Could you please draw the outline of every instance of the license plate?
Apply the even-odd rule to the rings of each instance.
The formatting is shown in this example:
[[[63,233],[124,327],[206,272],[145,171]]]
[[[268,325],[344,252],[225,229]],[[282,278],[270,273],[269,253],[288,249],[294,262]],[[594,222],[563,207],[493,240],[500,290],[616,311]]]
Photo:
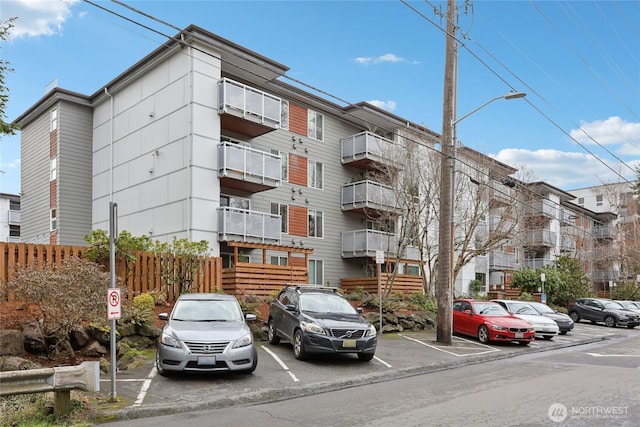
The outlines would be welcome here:
[[[524,333],[520,332],[516,332],[515,334],[515,338],[522,338],[524,337]]]
[[[198,365],[215,365],[216,363],[216,357],[214,356],[199,356],[197,361]]]
[[[349,340],[343,340],[343,347],[348,348],[355,348],[356,346],[356,340],[351,339]]]

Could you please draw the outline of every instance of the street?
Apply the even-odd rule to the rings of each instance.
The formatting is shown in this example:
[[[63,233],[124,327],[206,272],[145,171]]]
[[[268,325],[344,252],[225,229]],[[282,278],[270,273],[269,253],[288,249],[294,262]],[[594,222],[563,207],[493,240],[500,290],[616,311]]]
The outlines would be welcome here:
[[[640,367],[640,334],[638,330],[615,329],[579,323],[568,336],[560,336],[551,341],[535,341],[530,348],[514,346],[485,346],[466,340],[452,348],[438,349],[432,342],[407,336],[386,337],[378,355],[389,367],[379,361],[363,363],[346,358],[293,363],[286,343],[274,349],[285,361],[286,370],[261,352],[260,366],[254,375],[217,377],[208,376],[165,378],[154,377],[145,401],[172,400],[175,407],[184,407],[184,413],[111,424],[140,426],[153,425],[205,425],[216,419],[215,425],[375,425],[379,426],[446,425],[638,425],[640,421],[638,374]],[[272,393],[263,394],[262,399],[271,402],[252,405],[249,398],[245,404],[239,396],[244,393],[249,397],[263,381],[275,381],[268,386]],[[578,338],[582,334],[605,334],[608,338],[584,345],[563,347],[561,342]],[[226,407],[220,400],[207,407],[219,409],[202,412],[196,403],[213,393],[221,393],[227,398]],[[430,357],[448,361],[427,372],[409,368],[422,359],[423,363]],[[456,360],[464,359],[473,352],[476,359],[472,364],[457,364]],[[327,385],[332,378],[339,384],[332,388]],[[537,351],[535,346],[549,346],[545,351]],[[497,352],[509,352],[511,357],[504,358]],[[404,355],[407,361],[402,365],[399,355]]]

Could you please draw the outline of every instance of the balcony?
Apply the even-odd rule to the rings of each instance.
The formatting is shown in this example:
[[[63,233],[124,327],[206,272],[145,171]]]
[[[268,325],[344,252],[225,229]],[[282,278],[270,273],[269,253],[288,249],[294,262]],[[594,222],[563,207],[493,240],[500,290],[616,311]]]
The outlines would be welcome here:
[[[566,235],[560,235],[559,250],[563,252],[575,252],[576,250],[577,245],[576,238],[572,236]]]
[[[553,261],[549,258],[544,257],[546,258],[531,258],[522,260],[522,267],[525,268],[537,269],[540,268],[553,264]]]
[[[490,184],[490,193],[489,191],[490,202],[492,207],[507,206],[513,204],[515,199],[515,193],[514,189],[498,181],[492,180]]]
[[[21,211],[19,210],[9,210],[9,215],[8,220],[9,224],[16,225],[20,225],[21,223]]]
[[[597,225],[595,226],[594,227],[594,233],[597,239],[613,239],[615,234],[615,230],[612,226],[604,225]]]
[[[218,111],[221,116],[221,126],[223,130],[228,130],[252,137],[256,137],[280,128],[281,122],[281,99],[277,97],[246,85],[223,77],[218,83]]]
[[[397,257],[396,253],[398,246],[398,236],[393,234],[374,230],[365,229],[341,233],[342,245],[342,258],[376,257],[376,251],[381,250],[385,252],[385,257]],[[420,260],[419,248],[408,246],[400,257],[401,259],[416,260]]]
[[[365,214],[375,216],[379,216],[380,213],[385,212],[398,213],[400,210],[397,204],[397,199],[393,189],[372,181],[366,180],[347,184],[342,187],[341,198],[341,205],[343,211],[359,212]]]
[[[533,200],[529,202],[525,205],[525,215],[532,216],[541,216],[549,218],[556,218],[558,209],[557,205],[549,200],[545,199]]]
[[[380,169],[384,165],[396,168],[401,168],[404,160],[406,151],[405,147],[395,142],[369,132],[365,131],[341,140],[341,152],[342,164],[351,166],[366,170],[375,170]]]
[[[516,270],[517,264],[516,253],[511,253],[499,251],[493,251],[489,253],[489,270]]]
[[[273,214],[229,207],[222,207],[217,209],[218,215],[218,241],[236,241],[275,244],[279,244],[281,239],[281,216]]]
[[[557,238],[556,233],[549,230],[539,230],[535,231],[530,231],[524,234],[524,240],[523,245],[529,247],[555,247]]]
[[[221,186],[231,188],[254,193],[271,189],[280,186],[282,169],[280,156],[254,149],[244,145],[224,142],[218,145],[218,175],[221,180]]]

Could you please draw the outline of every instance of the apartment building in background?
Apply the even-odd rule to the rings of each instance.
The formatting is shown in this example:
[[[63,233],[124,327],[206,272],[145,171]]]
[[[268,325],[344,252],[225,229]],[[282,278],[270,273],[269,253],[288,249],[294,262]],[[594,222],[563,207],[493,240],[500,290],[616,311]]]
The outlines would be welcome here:
[[[16,243],[21,241],[21,207],[20,196],[18,195],[6,193],[0,193],[0,242],[7,242]]]
[[[89,96],[55,87],[14,121],[21,124],[22,152],[22,241],[82,245],[91,229],[109,229],[109,202],[117,203],[118,229],[164,241],[179,238],[208,241],[213,255],[222,257],[225,268],[239,262],[307,267],[309,283],[337,286],[346,278],[372,277],[376,270],[376,253],[383,250],[386,260],[401,266],[398,277],[426,275],[414,234],[401,233],[406,200],[421,198],[413,184],[407,184],[400,193],[386,177],[402,169],[408,146],[418,139],[432,150],[441,139],[437,133],[367,103],[340,106],[297,85],[285,83],[286,66],[195,26],[190,26]],[[480,279],[488,286],[508,283],[511,274],[524,266],[537,267],[553,261],[565,248],[576,249],[562,237],[561,207],[574,196],[544,183],[527,184],[523,187],[505,185],[505,178],[517,170],[469,149],[459,152],[482,167],[482,180],[471,191],[481,191],[488,208],[483,224],[487,236],[527,217],[527,225],[498,248],[485,252],[463,247],[457,251],[477,257],[459,272],[455,294],[467,293],[469,280]],[[506,209],[524,187],[539,196],[525,205],[529,214],[520,216]],[[581,214],[593,219],[595,213],[580,206]]]

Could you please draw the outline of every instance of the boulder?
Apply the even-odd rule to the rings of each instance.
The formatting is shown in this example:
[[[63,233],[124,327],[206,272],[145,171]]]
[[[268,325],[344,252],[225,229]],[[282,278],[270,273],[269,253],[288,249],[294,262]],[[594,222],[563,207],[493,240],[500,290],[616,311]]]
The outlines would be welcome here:
[[[22,332],[18,330],[0,330],[0,356],[20,356],[24,354],[24,337]]]
[[[78,328],[73,330],[72,330],[69,337],[71,345],[74,350],[79,350],[84,347],[89,343],[90,339],[88,332],[83,328]]]
[[[88,344],[84,350],[84,354],[87,356],[92,357],[102,357],[106,355],[107,354],[107,350],[100,342],[96,341],[93,341],[89,344]]]
[[[9,371],[36,369],[42,368],[42,366],[38,364],[27,359],[15,356],[4,356],[0,358],[0,371],[4,372]]]
[[[48,354],[48,348],[40,326],[39,322],[35,321],[34,322],[24,323],[22,324],[24,340],[24,348],[27,352],[38,355],[39,354]]]

